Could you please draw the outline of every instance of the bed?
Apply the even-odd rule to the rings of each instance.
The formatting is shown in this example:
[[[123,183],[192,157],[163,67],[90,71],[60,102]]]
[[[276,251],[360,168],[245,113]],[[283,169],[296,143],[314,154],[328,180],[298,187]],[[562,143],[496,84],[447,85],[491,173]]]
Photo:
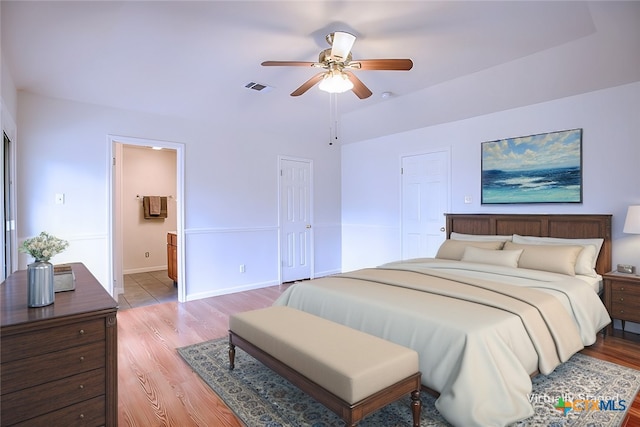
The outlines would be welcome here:
[[[531,376],[547,375],[581,349],[595,342],[597,333],[611,321],[598,293],[601,288],[601,275],[611,269],[611,215],[446,214],[446,239],[435,258],[410,259],[299,283],[288,288],[275,303],[296,308],[381,337],[416,350],[419,354],[424,388],[438,395],[435,406],[449,422],[457,426],[504,426],[534,415],[528,396],[532,390]]]

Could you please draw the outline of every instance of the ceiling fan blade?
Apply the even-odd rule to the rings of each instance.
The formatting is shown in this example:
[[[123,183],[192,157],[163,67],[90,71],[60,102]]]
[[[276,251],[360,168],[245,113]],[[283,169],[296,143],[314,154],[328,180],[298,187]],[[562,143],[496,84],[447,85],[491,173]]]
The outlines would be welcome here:
[[[322,80],[325,74],[325,72],[321,72],[312,77],[308,80],[305,82],[293,92],[292,91],[291,96],[299,96],[303,94],[311,88]]]
[[[401,70],[407,71],[413,68],[413,63],[411,59],[365,59],[363,60],[359,60],[351,61],[348,66],[356,69],[367,70]]]
[[[352,48],[356,38],[353,34],[348,33],[344,32],[334,32],[332,38],[331,46],[332,44],[331,56],[335,59],[339,61],[345,61],[347,58]]]
[[[353,73],[346,70],[342,71],[348,75],[349,79],[353,84],[352,91],[361,99],[369,98],[372,94],[371,90]]]
[[[265,61],[260,64],[263,66],[305,66],[309,67],[314,66],[315,62],[297,61]]]

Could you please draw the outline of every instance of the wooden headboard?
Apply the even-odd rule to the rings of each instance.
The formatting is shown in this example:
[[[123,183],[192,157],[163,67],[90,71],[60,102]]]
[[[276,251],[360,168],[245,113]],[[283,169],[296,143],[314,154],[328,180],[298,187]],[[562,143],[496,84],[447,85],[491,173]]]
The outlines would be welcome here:
[[[514,235],[566,238],[603,238],[604,240],[596,265],[596,270],[600,275],[612,271],[612,255],[611,222],[612,215],[608,214],[474,214],[446,214],[446,221],[447,239],[454,232],[468,234],[497,235]]]

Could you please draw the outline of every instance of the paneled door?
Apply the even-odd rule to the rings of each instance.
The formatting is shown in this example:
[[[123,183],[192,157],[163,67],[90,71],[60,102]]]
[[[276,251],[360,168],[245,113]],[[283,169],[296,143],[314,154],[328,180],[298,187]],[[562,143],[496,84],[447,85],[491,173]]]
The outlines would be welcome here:
[[[436,151],[427,153],[402,157],[402,258],[406,259],[422,257],[434,257],[441,243],[446,239],[444,214],[449,208],[449,151]]]
[[[311,212],[311,194],[312,190],[311,173],[311,162],[307,160],[301,160],[280,158],[280,226],[281,282],[288,282],[312,277],[312,266],[313,262],[312,245],[313,234]]]

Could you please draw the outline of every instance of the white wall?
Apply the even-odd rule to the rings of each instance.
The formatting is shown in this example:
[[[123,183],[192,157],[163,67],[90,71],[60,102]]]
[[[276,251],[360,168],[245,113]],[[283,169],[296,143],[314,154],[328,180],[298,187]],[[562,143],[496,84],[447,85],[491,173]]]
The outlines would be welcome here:
[[[467,75],[452,79],[397,98],[392,97],[383,102],[350,113],[344,117],[342,136],[345,141],[360,141],[450,122],[539,103],[552,99],[559,99],[592,91],[640,81],[640,26],[638,22],[638,9],[633,2],[604,2],[588,2],[595,31],[572,41]],[[631,35],[623,34],[620,28],[634,28],[636,33]],[[430,64],[423,64],[423,73],[430,73]]]
[[[17,113],[17,91],[7,64],[7,63],[0,49],[0,97],[2,101],[2,104],[7,113],[15,120]]]
[[[187,299],[238,291],[278,283],[278,155],[307,158],[314,162],[314,228],[317,243],[315,265],[317,275],[340,271],[340,147],[328,147],[325,122],[319,120],[315,128],[313,123],[298,131],[281,123],[273,123],[271,128],[254,128],[249,124],[241,129],[224,126],[224,106],[214,115],[216,122],[202,123],[55,99],[18,92],[18,127],[20,131],[20,144],[18,154],[18,179],[20,183],[18,206],[18,235],[21,240],[45,230],[71,242],[69,249],[54,258],[53,262],[84,262],[104,286],[110,281],[109,260],[108,190],[109,146],[106,135],[113,135],[178,142],[185,144],[185,166],[184,223],[186,260],[184,265]],[[54,205],[54,193],[65,193],[66,204]],[[238,264],[246,264],[246,273],[239,273]],[[19,264],[23,269],[29,260],[23,256]]]
[[[640,162],[640,82],[496,113],[347,144],[342,147],[343,269],[348,270],[401,259],[400,210],[400,179],[399,166],[400,156],[445,147],[451,148],[451,213],[495,212],[518,213],[612,213],[613,262],[640,265],[640,236],[624,235],[622,231],[627,205],[640,203],[640,174],[637,169]],[[480,142],[574,128],[583,128],[583,204],[502,205],[480,205]],[[365,126],[365,122],[350,122],[350,127]],[[472,198],[472,204],[465,204],[463,198],[469,194]]]
[[[123,244],[123,274],[167,269],[167,232],[177,231],[176,176],[176,151],[168,149],[160,150],[153,150],[147,147],[126,145],[122,149],[123,177],[121,194],[122,210]],[[155,195],[167,197],[167,218],[159,219],[144,219],[143,210],[143,197],[148,195]]]
[[[17,143],[17,125],[15,119],[17,115],[17,92],[6,62],[0,48],[0,128],[8,137],[11,142],[11,146],[15,147]],[[1,251],[3,259],[8,259],[8,263],[6,267],[7,275],[18,269],[17,258],[17,249],[14,243],[10,244],[7,242],[14,242],[18,239],[15,227],[9,231],[9,236],[3,232],[0,238]],[[13,193],[18,189],[15,177],[15,150],[12,148],[9,153],[4,153],[4,143],[0,147],[0,157],[4,159],[6,157],[10,157],[11,167],[10,191]],[[0,224],[7,224],[4,209],[0,213]],[[12,213],[16,211],[15,200],[11,200],[9,208]],[[0,185],[4,188],[6,184],[2,173],[0,177]],[[0,280],[4,280],[5,276],[5,272],[3,268],[0,272]],[[9,250],[11,253],[5,258],[5,251],[8,246],[12,246]]]

